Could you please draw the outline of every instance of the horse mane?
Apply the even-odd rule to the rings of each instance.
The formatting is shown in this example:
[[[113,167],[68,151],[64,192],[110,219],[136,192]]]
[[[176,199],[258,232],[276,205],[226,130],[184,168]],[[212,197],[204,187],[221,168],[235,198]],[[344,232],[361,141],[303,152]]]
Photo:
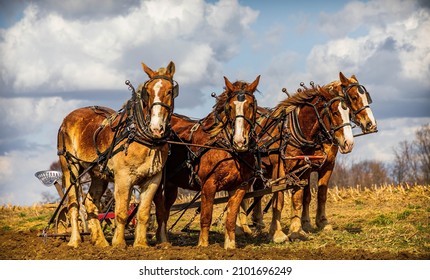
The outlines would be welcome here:
[[[340,86],[341,88],[341,82],[339,81],[333,81],[323,86],[323,88],[327,90],[331,95],[336,96],[338,96],[343,93],[342,92],[341,90],[339,91]]]
[[[316,96],[320,94],[320,86],[315,87],[317,88],[309,88],[299,91],[298,91],[293,95],[285,99],[278,104],[273,110],[271,116],[275,118],[279,117],[283,113],[287,114],[291,112],[304,103],[312,99]]]
[[[222,130],[227,120],[227,117],[225,113],[225,106],[227,101],[230,97],[231,92],[226,88],[223,93],[216,97],[216,102],[214,106],[213,107],[212,113],[205,118],[209,118],[211,115],[216,114],[221,117],[221,121],[219,121],[215,116],[215,120],[214,122],[210,127],[205,130],[210,136],[212,138],[219,134]],[[234,81],[233,85],[235,88],[244,89],[250,84],[244,81],[239,80],[235,82]]]
[[[157,75],[165,75],[167,71],[168,70],[164,67],[160,67],[157,71],[154,71],[159,74]]]

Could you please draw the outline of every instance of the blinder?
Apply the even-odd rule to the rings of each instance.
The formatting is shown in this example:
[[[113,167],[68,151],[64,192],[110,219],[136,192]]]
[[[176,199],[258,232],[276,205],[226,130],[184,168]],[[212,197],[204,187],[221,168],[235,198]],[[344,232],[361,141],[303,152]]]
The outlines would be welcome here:
[[[162,76],[156,76],[150,80],[146,81],[141,90],[137,92],[138,96],[140,93],[140,98],[147,104],[149,100],[149,94],[147,91],[147,84],[151,81],[155,79],[164,79],[170,81],[173,85],[172,93],[172,97],[175,98],[178,96],[179,92],[179,86],[177,82],[173,80],[168,77]]]
[[[322,117],[327,114],[330,127],[329,131],[322,122],[322,120],[320,123],[323,127],[325,132],[330,140],[334,138],[333,136],[336,131],[346,126],[351,126],[350,122],[337,125],[337,126],[332,123],[331,117],[332,111],[331,113],[330,107],[335,101],[339,100],[342,108],[346,110],[348,108],[346,99],[340,96],[339,96],[329,100],[328,102],[324,103],[324,108],[321,113]],[[314,107],[316,111],[318,116],[318,113],[315,107]]]
[[[351,102],[348,93],[351,88],[355,86],[356,86],[359,93],[360,94],[365,94],[369,105],[370,104],[373,102],[371,97],[365,86],[361,85],[357,83],[353,83],[347,86],[342,86],[342,90],[348,102]]]

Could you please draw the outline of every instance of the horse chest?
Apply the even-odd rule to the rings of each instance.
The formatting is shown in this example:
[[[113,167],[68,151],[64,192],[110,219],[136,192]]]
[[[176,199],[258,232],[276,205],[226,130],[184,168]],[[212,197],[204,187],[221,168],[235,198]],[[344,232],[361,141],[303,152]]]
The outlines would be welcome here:
[[[127,156],[123,153],[112,159],[109,165],[109,168],[113,169],[115,176],[119,173],[115,170],[125,171],[132,181],[137,182],[144,178],[151,177],[161,172],[167,159],[168,151],[168,147],[162,147],[153,149],[140,145],[139,149],[129,149]]]

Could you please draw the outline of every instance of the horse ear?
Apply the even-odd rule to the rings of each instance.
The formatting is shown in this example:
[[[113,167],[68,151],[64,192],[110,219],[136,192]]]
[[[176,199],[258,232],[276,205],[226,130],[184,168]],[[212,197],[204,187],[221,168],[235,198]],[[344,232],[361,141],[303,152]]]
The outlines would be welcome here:
[[[351,76],[351,79],[355,80],[355,82],[358,82],[358,80],[354,74]]]
[[[172,77],[173,77],[173,76],[175,72],[175,63],[174,65],[173,61],[170,61],[169,65],[168,63],[166,74]]]
[[[224,76],[225,84],[227,89],[231,92],[235,91],[234,90],[234,87],[232,83],[228,80],[228,78]]]
[[[258,75],[254,82],[251,82],[253,83],[249,85],[250,92],[254,92],[256,89],[259,83],[260,77],[260,75]]]
[[[149,77],[150,78],[154,77],[156,73],[144,63],[142,62],[141,64],[144,71]]]
[[[342,72],[339,72],[339,77],[342,85],[347,86],[345,85],[349,85],[349,81],[344,75]]]

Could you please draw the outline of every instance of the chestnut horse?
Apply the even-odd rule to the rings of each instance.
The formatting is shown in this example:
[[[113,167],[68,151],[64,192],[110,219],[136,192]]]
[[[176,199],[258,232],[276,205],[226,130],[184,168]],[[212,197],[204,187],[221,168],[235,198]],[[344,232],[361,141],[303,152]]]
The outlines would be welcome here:
[[[369,105],[372,101],[370,96],[365,87],[358,82],[357,78],[353,75],[348,79],[340,71],[339,76],[340,80],[329,83],[323,87],[335,96],[340,96],[344,97],[350,109],[352,121],[360,126],[363,134],[377,132],[377,124]],[[329,230],[333,227],[330,226],[326,216],[325,207],[327,195],[328,184],[335,165],[335,161],[338,150],[338,146],[325,143],[323,146],[324,151],[327,156],[326,160],[322,166],[316,170],[318,174],[317,204],[316,219],[316,224],[319,229]],[[304,194],[302,220],[302,226],[305,231],[311,231],[312,229],[310,222],[309,207],[311,196],[310,188],[306,186]]]
[[[227,212],[225,224],[225,249],[235,248],[235,223],[240,204],[246,192],[252,183],[255,160],[254,155],[255,141],[253,133],[257,106],[256,100],[253,94],[257,88],[260,76],[258,76],[255,81],[250,84],[242,81],[237,81],[233,84],[224,76],[226,90],[219,96],[212,112],[199,121],[194,121],[184,116],[176,115],[172,116],[171,124],[173,133],[173,141],[179,142],[186,145],[171,144],[171,151],[166,166],[166,183],[164,187],[164,203],[162,196],[157,194],[156,204],[158,228],[157,233],[157,239],[162,242],[167,242],[167,233],[166,228],[170,210],[177,196],[178,188],[189,189],[201,192],[201,205],[200,224],[201,228],[198,246],[209,246],[209,230],[211,225],[215,193],[221,191],[231,191],[227,206]]]
[[[285,184],[291,173],[296,179],[303,179],[307,178],[312,166],[322,161],[310,162],[306,159],[296,159],[295,156],[312,155],[324,155],[317,152],[318,146],[326,142],[336,144],[342,153],[350,153],[353,147],[353,138],[349,115],[349,110],[343,97],[335,97],[324,88],[314,87],[297,93],[281,102],[271,110],[265,110],[259,118],[257,132],[259,141],[258,145],[262,158],[262,167],[267,177],[272,180],[285,178],[285,180],[279,180],[278,184]],[[293,186],[292,193],[292,215],[289,236],[283,233],[280,222],[284,201],[284,192],[278,192],[273,195],[273,208],[272,221],[269,233],[271,240],[277,243],[285,241],[289,237],[293,239],[304,239],[306,235],[301,228],[301,208],[303,197],[303,189],[298,186]],[[261,181],[257,181],[255,189],[262,188]],[[257,213],[261,213],[260,209],[256,209]]]
[[[133,91],[133,97],[126,102],[122,109],[117,112],[108,108],[95,106],[76,109],[66,116],[58,131],[58,152],[63,174],[63,184],[68,192],[69,217],[71,222],[72,231],[68,246],[78,247],[81,240],[78,227],[78,218],[79,180],[82,175],[88,173],[91,177],[91,185],[84,202],[87,213],[92,243],[98,246],[108,246],[97,217],[101,197],[110,181],[114,182],[115,214],[116,227],[112,242],[113,246],[125,247],[125,229],[131,188],[139,184],[141,192],[135,234],[134,247],[147,247],[147,229],[151,203],[162,178],[162,171],[168,156],[169,148],[166,141],[170,134],[169,122],[174,108],[174,99],[178,93],[178,86],[173,79],[175,68],[174,62],[170,62],[167,67],[154,71],[142,63],[143,69],[150,79],[140,86],[136,93],[130,83],[127,83]]]

